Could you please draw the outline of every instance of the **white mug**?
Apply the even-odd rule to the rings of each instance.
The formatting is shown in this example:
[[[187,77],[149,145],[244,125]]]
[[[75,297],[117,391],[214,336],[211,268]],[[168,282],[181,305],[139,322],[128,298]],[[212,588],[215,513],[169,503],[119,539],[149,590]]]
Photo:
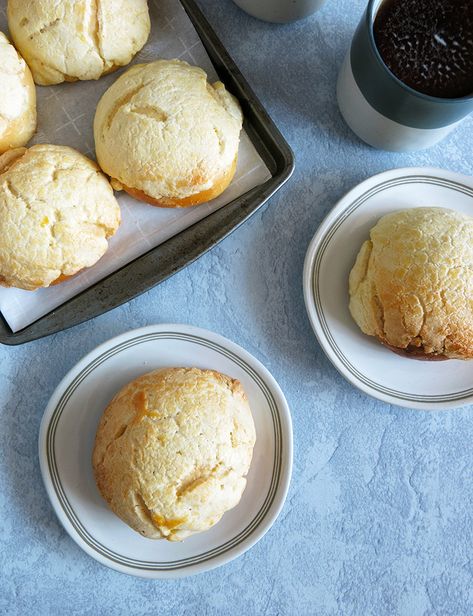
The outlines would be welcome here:
[[[278,23],[286,23],[304,18],[314,13],[324,4],[325,0],[233,0],[237,5],[249,14],[262,20]]]
[[[383,0],[369,0],[368,5],[355,33],[340,72],[337,85],[337,98],[340,111],[349,127],[364,141],[375,148],[394,151],[409,151],[422,149],[434,145],[456,128],[463,118],[473,111],[473,95],[456,98],[437,98],[415,90],[402,82],[390,71],[377,48],[374,36],[374,24],[377,12]]]

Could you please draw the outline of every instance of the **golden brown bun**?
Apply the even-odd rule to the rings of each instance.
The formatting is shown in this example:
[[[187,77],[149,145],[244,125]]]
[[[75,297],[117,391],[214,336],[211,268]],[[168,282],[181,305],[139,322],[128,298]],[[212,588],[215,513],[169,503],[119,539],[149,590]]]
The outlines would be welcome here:
[[[108,240],[117,230],[120,220],[120,210],[109,183],[96,164],[78,152],[66,146],[46,145],[35,145],[29,149],[23,148],[8,151],[0,157],[0,284],[30,290],[60,282],[97,262],[108,249]]]
[[[149,538],[179,541],[192,534],[206,530],[218,522],[226,511],[237,505],[246,486],[246,475],[250,466],[255,439],[254,423],[245,393],[239,382],[215,371],[192,368],[168,368],[145,374],[127,385],[116,395],[105,410],[98,427],[92,461],[98,489],[113,511],[134,530]]]
[[[370,232],[370,239],[362,245],[349,279],[350,307],[351,314],[364,333],[375,336],[386,345],[406,351],[408,357],[473,359],[473,218],[448,209],[429,207],[408,209],[384,216]]]
[[[31,73],[25,62],[10,43],[4,34],[0,31],[0,154],[7,150],[23,146],[30,140],[36,128],[36,92]]]
[[[158,207],[170,208],[181,207],[189,207],[210,201],[218,196],[228,187],[232,180],[236,169],[237,159],[235,158],[234,164],[228,170],[221,180],[216,180],[212,188],[182,199],[170,199],[163,197],[158,200],[147,195],[142,191],[123,186],[121,187],[132,197]]]
[[[184,207],[200,204],[216,197],[229,185],[235,172],[242,118],[241,110],[236,100],[220,82],[210,85],[203,70],[179,60],[160,60],[147,64],[135,65],[118,78],[103,96],[98,105],[94,122],[94,133],[97,159],[101,167],[112,179],[112,184],[117,190],[124,189],[132,195],[151,204],[166,207]]]
[[[40,85],[49,85],[69,81],[97,79],[121,66],[128,64],[136,53],[144,46],[150,32],[150,22],[146,0],[36,0],[29,2],[22,0],[8,0],[8,22],[11,35],[16,45],[29,65],[36,83]]]

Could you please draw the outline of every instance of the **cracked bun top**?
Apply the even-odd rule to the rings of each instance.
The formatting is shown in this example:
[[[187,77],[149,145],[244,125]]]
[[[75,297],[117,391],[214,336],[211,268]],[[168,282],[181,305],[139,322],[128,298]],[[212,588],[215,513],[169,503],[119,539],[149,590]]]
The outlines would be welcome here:
[[[113,186],[118,189],[123,188],[136,197],[156,205],[172,207],[195,205],[216,197],[228,186],[235,172],[242,120],[242,113],[237,101],[220,82],[209,85],[205,71],[180,60],[158,60],[148,64],[135,65],[122,74],[105,93],[98,105],[94,122],[94,133],[97,158],[102,168],[112,179]]]
[[[165,538],[171,541],[179,541],[192,534],[207,530],[218,522],[225,512],[237,505],[245,488],[255,441],[255,427],[246,395],[240,383],[218,372],[193,368],[170,368],[153,371],[138,378],[124,387],[113,399],[104,412],[98,427],[93,454],[93,466],[98,488],[112,510],[127,524],[144,536],[153,539]]]
[[[31,2],[23,0],[8,0],[8,22],[10,33],[16,46],[27,62],[38,85],[50,85],[68,81],[97,79],[121,66],[127,65],[146,42],[150,31],[150,20],[146,0],[38,0]]]
[[[120,210],[109,183],[96,164],[72,148],[54,145],[35,145],[29,149],[19,148],[7,152],[0,157],[0,284],[30,290],[48,286],[95,264],[106,251],[108,246],[107,239],[114,234],[120,224]]]
[[[448,209],[435,207],[423,207],[404,210],[382,217],[370,232],[370,239],[363,243],[349,278],[350,311],[354,319],[364,333],[377,337],[381,342],[406,354],[424,358],[473,359],[473,217]]]
[[[35,88],[31,73],[28,67],[4,34],[0,31],[0,154],[9,149],[23,146],[31,139],[36,127],[36,95]]]

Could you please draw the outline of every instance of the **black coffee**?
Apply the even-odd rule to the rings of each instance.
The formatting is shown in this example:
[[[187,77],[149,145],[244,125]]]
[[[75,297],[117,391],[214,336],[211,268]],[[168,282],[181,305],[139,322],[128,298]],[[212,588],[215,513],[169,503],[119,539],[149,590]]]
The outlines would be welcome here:
[[[473,94],[473,0],[384,0],[379,8],[374,24],[374,35],[377,47],[385,63],[395,76],[407,85],[418,91],[433,96],[445,98],[457,98]]]

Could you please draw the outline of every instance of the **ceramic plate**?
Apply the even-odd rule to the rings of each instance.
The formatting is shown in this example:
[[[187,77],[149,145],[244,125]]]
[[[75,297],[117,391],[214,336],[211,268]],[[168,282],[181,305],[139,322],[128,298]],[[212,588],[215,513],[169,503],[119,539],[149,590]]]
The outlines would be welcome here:
[[[311,324],[323,349],[336,368],[354,385],[366,393],[389,403],[417,409],[441,409],[465,405],[473,402],[473,362],[454,360],[435,362],[423,362],[401,357],[388,350],[373,338],[363,334],[352,319],[348,309],[348,276],[363,241],[369,238],[369,231],[382,215],[402,209],[423,206],[438,206],[450,208],[473,215],[473,178],[443,170],[427,168],[407,168],[392,170],[375,176],[361,183],[340,200],[324,220],[309,246],[305,261],[303,278],[305,302]]]
[[[189,575],[219,566],[239,556],[257,542],[273,524],[283,505],[289,484],[292,465],[292,428],[289,408],[282,392],[272,376],[262,364],[239,346],[214,333],[184,325],[157,325],[129,332],[103,344],[83,358],[65,377],[55,391],[46,409],[39,435],[39,453],[42,475],[51,503],[65,529],[82,549],[102,563],[121,572],[149,578],[165,578]],[[95,486],[91,464],[92,448],[99,419],[106,405],[121,387],[138,376],[154,369],[168,366],[193,366],[218,370],[240,380],[248,395],[256,426],[257,440],[246,489],[238,506],[225,514],[220,522],[208,531],[193,536],[180,543],[146,539],[132,530],[109,510]]]

